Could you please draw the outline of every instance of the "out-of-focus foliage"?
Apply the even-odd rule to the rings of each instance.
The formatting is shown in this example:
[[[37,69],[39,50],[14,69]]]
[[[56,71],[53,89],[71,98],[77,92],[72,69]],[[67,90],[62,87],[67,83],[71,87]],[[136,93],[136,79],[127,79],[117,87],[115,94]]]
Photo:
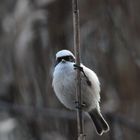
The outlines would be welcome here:
[[[76,124],[75,113],[66,110],[58,101],[55,96],[51,86],[55,57],[55,53],[61,49],[68,49],[73,51],[73,42],[72,9],[71,0],[1,0],[0,9],[0,140],[72,140],[77,138],[77,128]],[[117,140],[129,140],[140,139],[140,113],[139,109],[140,105],[140,34],[140,1],[138,0],[79,0],[80,12],[81,46],[81,58],[83,63],[95,71],[100,78],[102,91],[101,92],[101,108],[110,124],[111,130],[108,134],[100,137],[96,135],[94,128],[90,119],[86,116],[85,125],[86,140],[100,140],[104,139]]]

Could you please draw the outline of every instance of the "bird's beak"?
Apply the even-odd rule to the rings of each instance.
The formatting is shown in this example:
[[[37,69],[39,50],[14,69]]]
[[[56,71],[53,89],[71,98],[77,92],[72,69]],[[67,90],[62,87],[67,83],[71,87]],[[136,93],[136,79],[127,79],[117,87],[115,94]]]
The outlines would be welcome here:
[[[66,62],[63,58],[61,62],[64,63]]]

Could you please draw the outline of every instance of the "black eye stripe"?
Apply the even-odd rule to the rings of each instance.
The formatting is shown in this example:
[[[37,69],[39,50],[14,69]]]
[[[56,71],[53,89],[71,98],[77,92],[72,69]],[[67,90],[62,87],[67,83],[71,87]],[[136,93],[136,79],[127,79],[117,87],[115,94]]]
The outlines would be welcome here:
[[[63,59],[67,61],[74,61],[74,58],[71,56],[63,56],[65,57],[60,57],[56,59],[60,62],[62,59]]]
[[[62,61],[62,59],[66,60],[64,61],[75,62],[75,58],[72,56],[65,56],[63,57],[58,57],[56,61],[56,64],[54,65],[56,65]]]

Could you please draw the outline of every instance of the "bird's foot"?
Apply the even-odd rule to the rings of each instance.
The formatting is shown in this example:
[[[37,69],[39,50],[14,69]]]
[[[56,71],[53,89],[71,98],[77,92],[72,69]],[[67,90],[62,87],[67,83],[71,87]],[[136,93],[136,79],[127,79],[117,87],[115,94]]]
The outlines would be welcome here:
[[[76,109],[81,109],[86,107],[86,104],[85,103],[81,103],[80,105],[79,101],[75,101],[76,107]]]
[[[73,65],[75,70],[76,69],[77,69],[83,72],[83,67],[80,66],[76,64]]]

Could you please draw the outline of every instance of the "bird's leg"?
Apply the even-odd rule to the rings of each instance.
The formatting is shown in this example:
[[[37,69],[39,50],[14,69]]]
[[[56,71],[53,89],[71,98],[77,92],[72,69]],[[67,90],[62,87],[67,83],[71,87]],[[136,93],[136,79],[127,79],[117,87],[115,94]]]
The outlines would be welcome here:
[[[86,79],[87,84],[90,86],[91,86],[91,82],[87,76],[86,75],[83,69],[83,67],[79,66],[76,64],[74,64],[74,69],[78,69],[82,72]]]

